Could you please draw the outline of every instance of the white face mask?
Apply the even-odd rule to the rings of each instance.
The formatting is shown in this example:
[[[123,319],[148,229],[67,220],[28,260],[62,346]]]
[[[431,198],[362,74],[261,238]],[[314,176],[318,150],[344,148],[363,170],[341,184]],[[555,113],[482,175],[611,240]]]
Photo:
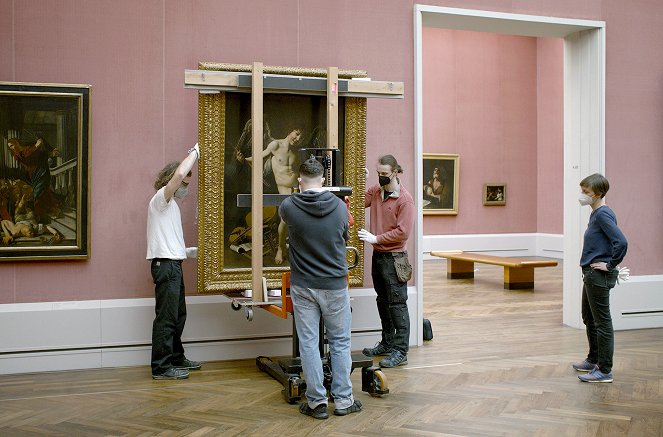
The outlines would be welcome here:
[[[590,205],[594,202],[594,198],[582,192],[579,196],[578,200],[581,206],[586,206]]]
[[[187,195],[188,191],[188,187],[181,186],[175,191],[174,196],[177,198],[183,198]]]

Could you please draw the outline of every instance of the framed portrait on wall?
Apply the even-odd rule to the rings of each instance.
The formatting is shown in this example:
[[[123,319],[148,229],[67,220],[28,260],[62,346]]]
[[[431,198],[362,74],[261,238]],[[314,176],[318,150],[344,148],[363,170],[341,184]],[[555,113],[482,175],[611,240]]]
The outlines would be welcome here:
[[[458,214],[459,170],[459,155],[455,154],[441,154],[423,153],[423,213],[426,215],[454,215]]]
[[[260,165],[263,170],[263,194],[290,194],[296,189],[301,149],[327,149],[327,107],[326,96],[289,93],[264,93],[263,98],[263,155],[257,158],[252,156],[251,93],[225,91],[211,94],[199,93],[199,141],[201,148],[201,160],[199,164],[199,237],[198,292],[226,292],[251,288],[251,246],[253,232],[261,232],[263,236],[263,271],[268,287],[280,286],[282,273],[289,270],[287,251],[287,228],[278,215],[278,206],[263,206],[263,226],[258,231],[252,229],[251,207],[243,207],[237,196],[251,194],[252,165]],[[340,175],[339,185],[351,186],[354,194],[363,196],[364,190],[366,98],[339,97],[338,134],[338,146],[340,158],[335,161],[339,167],[333,170]],[[322,75],[325,70],[272,67],[277,74],[308,75]],[[350,210],[355,219],[355,227],[363,225],[364,212],[363,201],[351,201]],[[363,264],[350,271],[350,285],[361,285],[363,281]],[[230,68],[236,69],[243,66],[224,64],[200,65],[201,69]],[[356,233],[352,233],[348,245],[358,247],[363,257],[363,246],[357,239]]]
[[[90,85],[8,83],[0,82],[0,139],[2,150],[0,154],[0,214],[1,218],[0,261],[74,259],[86,259],[90,256],[88,171],[89,165],[89,113]]]
[[[498,206],[506,204],[506,183],[486,183],[483,187],[483,205],[490,206]]]

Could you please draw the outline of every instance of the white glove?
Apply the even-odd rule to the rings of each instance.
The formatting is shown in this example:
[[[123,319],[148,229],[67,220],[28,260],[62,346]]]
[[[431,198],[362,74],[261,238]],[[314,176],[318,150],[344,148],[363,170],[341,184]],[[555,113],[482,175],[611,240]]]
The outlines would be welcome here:
[[[630,269],[626,267],[621,267],[617,266],[618,274],[617,283],[618,285],[620,282],[624,282],[630,279]]]
[[[376,244],[377,242],[377,237],[366,230],[361,228],[358,232],[358,237],[359,235],[360,240],[367,242],[371,244]]]
[[[197,258],[198,256],[198,247],[188,247],[184,250],[186,250],[186,254],[187,258]]]
[[[197,160],[201,159],[200,158],[200,150],[199,145],[200,144],[196,143],[193,148],[189,149],[188,153],[190,154],[191,153],[195,151],[196,152]]]

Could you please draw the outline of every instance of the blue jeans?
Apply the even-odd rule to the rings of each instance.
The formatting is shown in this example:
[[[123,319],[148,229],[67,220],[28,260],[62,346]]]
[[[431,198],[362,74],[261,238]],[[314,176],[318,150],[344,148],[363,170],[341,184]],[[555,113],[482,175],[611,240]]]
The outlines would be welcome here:
[[[376,301],[382,327],[382,338],[381,342],[384,346],[399,350],[405,354],[409,351],[410,322],[407,301],[407,283],[401,283],[398,279],[394,263],[394,254],[389,252],[380,252],[374,251],[372,258],[372,269],[371,273],[377,297]],[[396,253],[396,256],[407,256],[406,252]]]
[[[332,290],[314,289],[292,285],[290,290],[299,345],[302,366],[306,382],[306,395],[309,407],[314,408],[321,404],[327,404],[327,395],[323,380],[323,367],[319,347],[319,339],[320,319],[323,319],[330,352],[330,365],[332,373],[331,391],[336,409],[348,408],[354,403],[350,374],[352,365],[351,350],[351,320],[350,299],[347,287],[340,290]]]
[[[612,369],[614,348],[614,335],[609,303],[610,299],[610,291],[615,285],[619,271],[615,269],[607,272],[586,267],[583,270],[582,315],[583,322],[586,326],[586,331],[589,345],[588,362],[597,363],[602,373],[610,373]]]
[[[180,260],[154,259],[151,263],[151,272],[155,286],[155,318],[153,322],[152,339],[152,354],[151,361],[152,373],[156,375],[164,373],[176,363],[181,362],[184,358],[184,349],[182,345],[181,338],[186,319],[185,290]]]

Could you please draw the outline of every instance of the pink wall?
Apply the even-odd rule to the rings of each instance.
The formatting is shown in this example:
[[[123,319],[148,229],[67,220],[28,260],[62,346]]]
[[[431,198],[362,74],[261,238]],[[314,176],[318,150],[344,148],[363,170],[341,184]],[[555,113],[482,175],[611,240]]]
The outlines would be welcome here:
[[[563,75],[563,39],[537,38],[537,194],[536,198],[537,214],[537,233],[563,234],[563,151],[564,140]]]
[[[145,254],[145,214],[154,174],[167,160],[180,159],[197,137],[196,92],[183,89],[183,71],[203,60],[242,63],[261,61],[268,65],[354,68],[365,69],[373,79],[405,82],[405,100],[369,100],[367,137],[369,169],[381,153],[395,153],[406,171],[403,178],[406,188],[413,188],[414,88],[413,1],[397,0],[280,0],[255,0],[244,2],[225,0],[140,0],[59,0],[0,0],[0,80],[92,84],[91,192],[92,258],[84,262],[0,263],[0,303],[144,297],[153,295]],[[509,12],[607,21],[606,148],[607,173],[613,185],[608,199],[631,243],[628,262],[635,274],[662,273],[659,261],[663,254],[660,207],[663,186],[656,183],[663,157],[662,100],[660,73],[663,69],[659,40],[663,40],[663,6],[655,0],[587,0],[430,0],[426,4]],[[503,72],[501,85],[488,81],[476,85],[488,101],[478,108],[489,128],[514,137],[512,144],[497,142],[476,126],[468,107],[460,113],[454,130],[441,132],[440,145],[450,144],[448,135],[458,135],[457,145],[492,144],[505,173],[487,173],[490,179],[510,176],[514,169],[536,164],[537,156],[534,150],[515,153],[511,147],[537,143],[537,132],[521,132],[522,119],[536,124],[537,105],[526,98],[536,92],[537,44],[533,41],[513,42],[516,51],[527,53],[529,74],[522,76],[523,86],[509,80],[509,74],[520,75],[519,58],[506,49],[508,38],[492,36],[492,43],[501,55],[479,60]],[[511,220],[518,224],[517,231],[535,231],[539,225],[535,208],[523,220],[510,209],[526,199],[531,205],[538,192],[536,172],[527,172],[509,184],[509,196],[520,200],[490,211],[495,229],[482,228],[481,232],[511,232]],[[477,232],[472,214],[483,207],[460,203],[467,224],[445,224],[444,233]],[[190,244],[196,243],[193,195],[183,203],[185,237]],[[457,74],[474,75],[471,54],[460,53]],[[516,94],[499,117],[490,115],[501,100],[500,94]],[[189,293],[195,290],[195,263],[188,262],[185,268]],[[649,201],[637,207],[637,217],[630,206],[635,193],[644,193]],[[461,192],[480,197],[480,187],[476,181],[473,186],[461,186]],[[478,94],[477,88],[462,87],[455,91],[463,98]],[[460,166],[481,154],[463,151]]]
[[[188,148],[197,141],[197,92],[183,89],[184,69],[196,67],[199,61],[242,63],[260,62],[269,65],[366,69],[374,79],[412,82],[412,62],[393,63],[391,58],[375,55],[385,46],[412,59],[412,19],[412,5],[407,2],[377,0],[343,4],[321,0],[302,2],[297,0],[236,2],[232,1],[152,1],[114,0],[96,1],[72,0],[55,2],[0,0],[0,81],[87,83],[92,85],[91,114],[91,260],[82,262],[13,262],[0,264],[0,303],[145,297],[154,295],[145,254],[146,209],[156,172],[168,161],[184,158]],[[411,152],[413,133],[412,93],[403,100],[373,101],[369,103],[368,129],[369,163],[377,159],[378,143],[381,153],[396,154],[407,172],[402,180],[411,187],[414,156]],[[192,194],[182,205],[185,238],[190,245],[196,244],[197,234],[194,217],[196,187],[192,185]],[[195,292],[195,262],[184,263],[188,293]]]
[[[425,28],[423,32],[423,108],[424,152],[460,154],[459,212],[457,216],[424,216],[424,234],[456,234],[537,232],[537,39],[484,33]],[[507,184],[507,201],[505,206],[483,206],[482,199],[484,183],[502,183]]]

